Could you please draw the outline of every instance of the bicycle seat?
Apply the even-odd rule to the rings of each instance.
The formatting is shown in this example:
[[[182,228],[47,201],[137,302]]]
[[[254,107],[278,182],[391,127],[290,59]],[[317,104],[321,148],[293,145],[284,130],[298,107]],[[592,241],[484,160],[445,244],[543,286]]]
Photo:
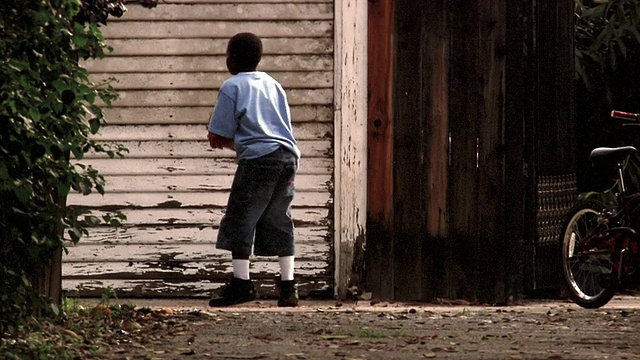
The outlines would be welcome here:
[[[635,147],[631,146],[624,146],[620,147],[612,147],[614,148],[606,147],[599,147],[592,150],[589,157],[592,160],[610,160],[619,163],[631,154],[637,151]]]

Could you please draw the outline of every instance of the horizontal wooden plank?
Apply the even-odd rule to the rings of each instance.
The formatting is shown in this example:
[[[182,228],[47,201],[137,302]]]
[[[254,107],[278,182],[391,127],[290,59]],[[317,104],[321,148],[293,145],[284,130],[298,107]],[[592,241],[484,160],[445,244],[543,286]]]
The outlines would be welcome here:
[[[208,124],[209,118],[213,105],[208,103],[206,106],[178,107],[157,106],[153,107],[108,107],[103,109],[106,121],[111,124]],[[329,122],[333,123],[333,104],[329,105],[295,105],[291,106],[292,123],[301,122]]]
[[[123,226],[119,227],[94,227],[88,229],[89,234],[82,238],[80,242],[82,244],[166,244],[170,243],[175,244],[199,244],[209,244],[217,238],[218,228],[211,226],[154,226],[150,227],[128,226]],[[328,227],[295,227],[294,234],[296,243],[330,242],[332,238],[331,232]]]
[[[120,21],[112,22],[107,26],[102,28],[103,35],[109,39],[152,38],[224,38],[228,39],[239,32],[252,32],[261,38],[288,37],[322,37],[333,38],[333,20],[317,20],[315,21],[193,21],[183,21],[179,22],[169,21],[156,21],[152,22],[140,21]]]
[[[136,107],[141,106],[176,106],[180,107],[199,106],[214,106],[218,92],[214,90],[123,90],[118,91],[119,99],[113,102],[112,106],[123,107],[132,106]],[[289,89],[285,90],[290,105],[329,105],[333,103],[333,89]],[[104,106],[104,104],[98,101],[98,104]]]
[[[81,65],[91,73],[173,73],[196,72],[218,72],[223,73],[227,72],[226,63],[226,57],[222,56],[114,56],[106,58],[82,61]],[[273,73],[282,72],[328,71],[333,70],[333,55],[312,54],[314,55],[280,55],[264,56],[258,66],[258,70]]]
[[[201,261],[195,262],[173,260],[169,261],[101,262],[71,262],[63,259],[62,269],[63,279],[129,279],[177,279],[194,281],[203,280],[229,275],[233,270],[231,259],[228,253],[226,257],[206,262]],[[319,261],[296,259],[295,264],[295,273],[299,276],[313,276],[327,272],[328,261]],[[278,274],[280,269],[275,257],[270,260],[252,257],[250,264],[250,273]]]
[[[179,262],[103,263],[63,263],[62,287],[68,296],[101,296],[108,287],[116,290],[119,298],[134,296],[155,297],[185,296],[192,297],[207,297],[227,281],[232,271],[231,263],[221,261],[200,263]],[[301,297],[331,297],[330,285],[332,281],[330,265],[327,261],[312,261],[296,260],[295,275]],[[279,271],[278,262],[254,260],[251,265],[251,276],[261,298],[278,296],[274,281]]]
[[[145,56],[154,56],[203,55],[210,56],[214,55],[225,56],[229,39],[215,38],[202,38],[198,39],[188,38],[162,38],[158,39],[107,39],[106,44],[114,49],[106,57],[117,56],[130,56],[134,55]],[[307,54],[317,55],[322,54],[331,55],[333,51],[333,38],[263,38],[263,56],[276,55]]]
[[[226,207],[229,193],[225,191],[195,192],[185,192],[180,189],[158,192],[125,192],[114,187],[111,183],[107,183],[104,196],[97,193],[93,193],[87,196],[76,193],[69,193],[68,198],[69,205],[97,208],[183,208],[208,207]],[[330,207],[333,195],[326,190],[314,192],[297,190],[292,206],[317,207]]]
[[[90,77],[91,81],[97,84],[109,81],[114,89],[118,91],[123,90],[175,90],[182,89],[191,90],[195,89],[218,90],[223,81],[230,77],[229,73],[225,72],[161,73],[93,73]],[[315,71],[313,72],[269,72],[286,89],[298,89],[333,88],[333,71]]]
[[[119,298],[132,295],[143,296],[167,296],[176,295],[193,297],[208,296],[213,290],[218,288],[229,278],[232,271],[232,263],[228,260],[216,262],[174,262],[169,264],[156,262],[108,263],[62,263],[62,286],[65,292],[81,291],[82,296],[100,296],[108,286],[116,290]],[[325,292],[330,296],[328,284],[332,282],[330,264],[326,261],[311,261],[297,260],[295,266],[295,275],[301,297],[318,295]],[[261,296],[277,296],[274,281],[279,272],[278,262],[251,259],[251,277]]]
[[[118,21],[122,22],[133,21],[155,21],[164,20],[173,21],[204,20],[208,21],[217,20],[256,20],[260,21],[271,20],[333,20],[333,5],[326,3],[274,3],[267,6],[261,3],[210,3],[208,4],[164,4],[151,9],[135,6],[130,7]]]
[[[235,152],[228,149],[211,149],[207,140],[203,141],[122,141],[117,143],[129,149],[124,157],[133,158],[203,158],[235,158]],[[309,157],[331,157],[332,147],[331,141],[327,140],[304,140],[298,142],[298,146],[302,154],[302,158]],[[84,159],[99,158],[103,158],[108,156],[102,153],[87,153]]]
[[[99,141],[125,141],[182,140],[201,140],[206,139],[207,133],[207,129],[206,125],[199,125],[184,124],[182,125],[141,125],[137,126],[125,125],[111,125],[103,126],[97,134],[92,136],[92,139]],[[333,139],[333,124],[329,123],[302,123],[298,122],[293,124],[293,133],[297,140],[329,139]]]
[[[287,3],[326,3],[333,4],[333,0],[257,0],[233,0],[234,3],[253,3],[258,2],[266,4]],[[161,6],[164,4],[209,4],[228,3],[230,0],[164,0],[157,6]],[[131,6],[140,6],[133,1],[127,4],[127,8]]]
[[[220,259],[227,259],[230,251],[215,249],[215,242],[212,238],[211,244],[147,244],[143,245],[133,244],[102,245],[98,244],[82,244],[66,247],[67,252],[63,257],[65,262],[150,262],[171,263],[175,261],[182,262],[216,261]],[[327,259],[331,246],[326,242],[319,242],[311,243],[301,242],[296,244],[296,257],[308,261],[322,261]]]
[[[206,174],[233,175],[237,167],[236,160],[232,158],[210,158],[205,161],[197,158],[179,158],[175,159],[167,158],[144,159],[124,157],[126,158],[81,160],[80,163],[91,166],[99,171],[101,175],[157,175],[178,174],[185,175]],[[327,158],[304,158],[300,160],[298,174],[305,175],[316,175],[329,174],[333,173],[333,159]]]
[[[118,175],[105,176],[105,185],[109,192],[115,193],[119,192],[124,193],[130,193],[134,192],[145,193],[188,192],[196,192],[205,193],[226,191],[230,190],[234,177],[231,175],[189,175],[169,174],[171,175],[151,176],[140,176]],[[331,179],[331,175],[297,175],[295,179],[295,185],[298,192],[327,192]],[[205,197],[208,194],[198,194]],[[207,203],[204,199],[201,203]]]
[[[107,289],[116,289],[118,298],[139,297],[160,297],[164,298],[171,297],[196,297],[209,298],[212,292],[220,288],[229,277],[229,274],[217,273],[216,277],[194,281],[154,279],[121,280],[115,279],[96,280],[92,279],[85,280],[63,279],[62,286],[66,296],[99,297],[107,293]],[[332,278],[329,272],[309,276],[300,276],[296,279],[298,283],[298,291],[301,298],[333,298]],[[259,273],[251,275],[260,298],[276,298],[278,293],[275,284],[275,277],[273,273]]]
[[[224,214],[224,208],[166,208],[162,209],[154,208],[149,209],[123,209],[122,212],[127,218],[122,224],[129,226],[137,225],[138,226],[209,226],[218,227],[221,219]],[[293,207],[292,212],[292,217],[296,227],[308,227],[327,226],[330,221],[329,214],[331,209],[326,207],[322,208]],[[95,210],[91,212],[97,216],[111,212],[106,210]]]

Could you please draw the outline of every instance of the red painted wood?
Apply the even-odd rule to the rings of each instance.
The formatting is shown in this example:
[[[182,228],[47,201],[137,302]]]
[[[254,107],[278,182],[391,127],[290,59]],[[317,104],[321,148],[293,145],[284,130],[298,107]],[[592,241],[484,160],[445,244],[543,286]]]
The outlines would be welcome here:
[[[393,298],[392,265],[393,260],[390,255],[392,248],[393,198],[393,71],[394,63],[393,38],[393,0],[369,1],[368,22],[368,77],[369,87],[368,110],[368,166],[367,231],[368,235],[367,254],[367,283],[376,297]]]

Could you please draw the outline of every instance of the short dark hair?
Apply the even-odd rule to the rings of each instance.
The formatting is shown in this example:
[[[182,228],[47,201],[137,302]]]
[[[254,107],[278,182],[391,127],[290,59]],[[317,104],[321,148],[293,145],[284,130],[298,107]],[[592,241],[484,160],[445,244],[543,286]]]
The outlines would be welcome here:
[[[253,33],[245,32],[243,33],[239,33],[233,36],[229,41],[227,49],[228,54],[238,66],[245,70],[256,68],[261,59],[263,46],[261,39]]]

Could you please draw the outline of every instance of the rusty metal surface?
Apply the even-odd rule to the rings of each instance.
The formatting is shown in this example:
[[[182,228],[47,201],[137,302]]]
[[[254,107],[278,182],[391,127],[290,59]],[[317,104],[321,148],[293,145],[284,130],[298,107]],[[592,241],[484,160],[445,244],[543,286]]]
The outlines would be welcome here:
[[[556,244],[561,231],[562,223],[564,217],[569,210],[574,205],[577,198],[577,181],[576,174],[564,174],[566,175],[548,176],[539,176],[537,184],[537,239],[536,246],[543,246]]]
[[[537,198],[536,235],[534,247],[533,267],[534,271],[533,280],[533,290],[551,290],[558,289],[561,279],[561,272],[559,238],[563,225],[564,217],[574,204],[578,196],[576,174],[566,174],[554,176],[539,176],[537,184]]]

